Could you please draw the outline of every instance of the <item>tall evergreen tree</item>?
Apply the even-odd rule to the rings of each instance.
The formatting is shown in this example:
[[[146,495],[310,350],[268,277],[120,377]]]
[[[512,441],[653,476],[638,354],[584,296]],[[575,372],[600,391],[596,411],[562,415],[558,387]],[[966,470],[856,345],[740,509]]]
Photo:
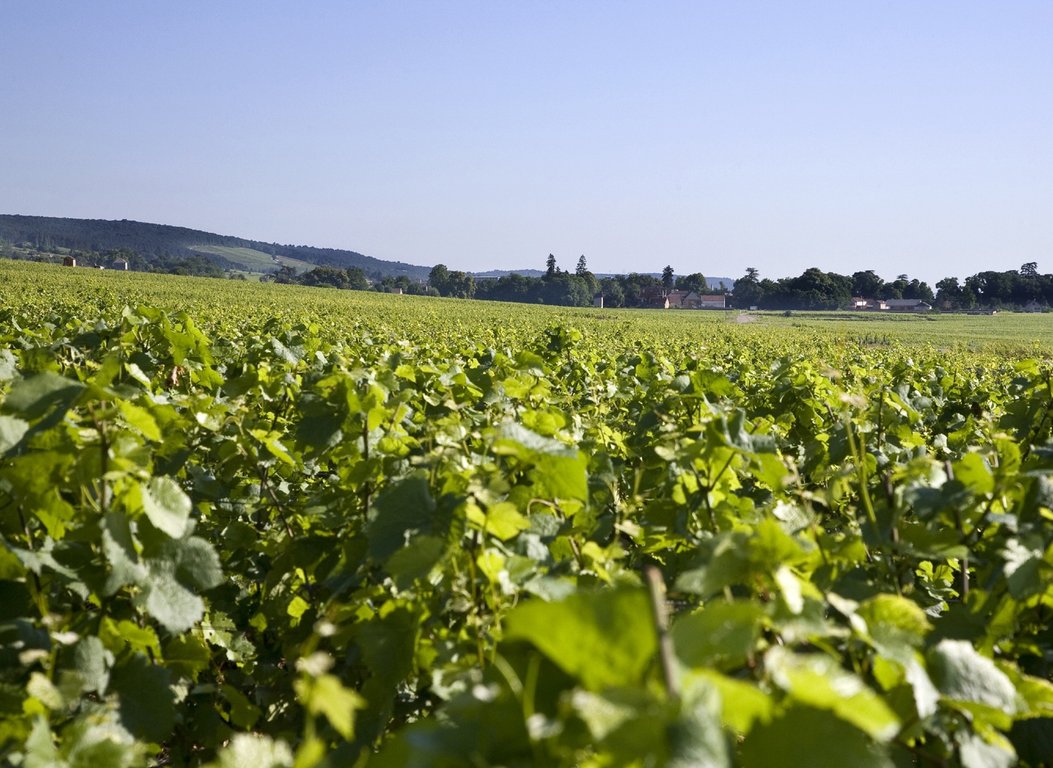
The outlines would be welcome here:
[[[546,271],[545,276],[551,278],[556,274],[557,270],[556,261],[556,257],[550,252],[546,261]]]

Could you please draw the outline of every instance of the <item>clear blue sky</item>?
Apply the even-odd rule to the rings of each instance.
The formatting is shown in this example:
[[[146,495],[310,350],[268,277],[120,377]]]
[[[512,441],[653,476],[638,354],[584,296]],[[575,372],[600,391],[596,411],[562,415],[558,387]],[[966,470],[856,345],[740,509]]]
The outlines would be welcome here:
[[[2,0],[0,9],[0,212],[159,222],[270,241],[348,248],[382,258],[458,269],[541,268],[550,251],[569,269],[584,252],[593,271],[658,271],[668,262],[680,273],[740,276],[749,265],[772,277],[795,275],[810,265],[846,273],[870,267],[889,280],[902,271],[929,281],[1037,261],[1042,272],[1053,271],[1053,2],[930,0],[791,2],[556,2],[336,2],[187,2]]]

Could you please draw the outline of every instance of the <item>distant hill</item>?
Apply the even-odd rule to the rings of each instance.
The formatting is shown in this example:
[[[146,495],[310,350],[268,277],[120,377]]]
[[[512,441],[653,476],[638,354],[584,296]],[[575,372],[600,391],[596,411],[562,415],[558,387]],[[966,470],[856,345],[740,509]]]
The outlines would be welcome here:
[[[545,274],[545,270],[531,269],[524,269],[520,270],[490,270],[470,273],[475,277],[480,278],[500,278],[515,274],[525,277],[539,278]]]
[[[302,271],[322,265],[344,268],[358,267],[372,277],[406,276],[414,280],[427,280],[430,267],[381,260],[348,250],[262,242],[181,227],[124,220],[97,220],[0,214],[0,241],[45,250],[60,248],[102,254],[119,251],[131,252],[148,264],[156,264],[178,258],[204,257],[223,268],[262,273],[274,271],[285,264]]]
[[[262,274],[275,271],[284,265],[302,273],[318,266],[361,269],[371,278],[397,277],[405,276],[415,281],[427,281],[431,267],[378,259],[349,250],[269,243],[182,227],[125,220],[84,219],[0,214],[0,245],[5,242],[31,250],[54,253],[72,251],[112,258],[118,252],[130,261],[133,268],[166,270],[178,259],[207,260],[209,268],[233,269]],[[471,273],[478,278],[497,278],[512,274],[535,278],[544,275],[543,269],[491,270]],[[722,282],[730,291],[735,278],[706,276],[710,289],[720,289]],[[614,277],[615,273],[597,273],[597,277]],[[662,273],[649,273],[659,278]]]

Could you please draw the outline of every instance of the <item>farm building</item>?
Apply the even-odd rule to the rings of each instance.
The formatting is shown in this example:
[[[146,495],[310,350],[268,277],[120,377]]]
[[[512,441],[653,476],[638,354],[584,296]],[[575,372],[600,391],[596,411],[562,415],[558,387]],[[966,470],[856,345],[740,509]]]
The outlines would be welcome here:
[[[930,311],[932,308],[931,304],[919,299],[888,299],[883,302],[887,305],[887,309],[894,312],[921,312]]]
[[[872,299],[861,297],[853,297],[851,304],[849,306],[850,309],[860,311],[878,311],[890,309],[886,300],[878,299]]]
[[[693,309],[698,309],[701,305],[701,297],[693,291],[674,290],[668,293],[667,297],[669,301],[670,308]]]

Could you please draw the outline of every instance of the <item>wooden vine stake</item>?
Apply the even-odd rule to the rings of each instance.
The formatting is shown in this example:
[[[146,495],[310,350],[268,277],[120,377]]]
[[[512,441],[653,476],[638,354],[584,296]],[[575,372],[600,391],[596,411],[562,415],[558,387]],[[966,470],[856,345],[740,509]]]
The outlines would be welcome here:
[[[680,694],[676,659],[671,636],[669,632],[669,617],[664,580],[659,569],[654,566],[648,566],[645,571],[652,610],[652,616],[658,639],[659,653],[667,695],[673,700],[678,700]]]

